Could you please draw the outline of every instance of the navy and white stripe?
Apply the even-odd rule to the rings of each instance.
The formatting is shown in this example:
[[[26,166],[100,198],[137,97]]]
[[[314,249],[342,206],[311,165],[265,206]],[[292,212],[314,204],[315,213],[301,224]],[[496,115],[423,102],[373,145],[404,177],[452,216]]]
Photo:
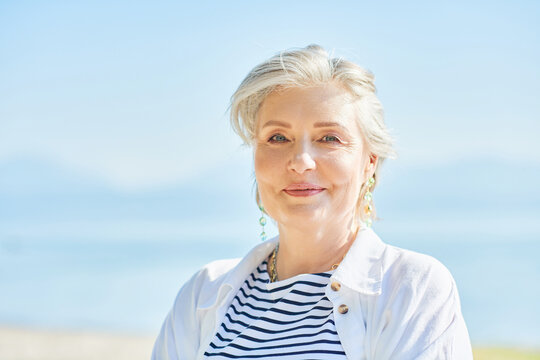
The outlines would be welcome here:
[[[347,359],[335,329],[332,304],[325,295],[325,289],[333,272],[313,274],[304,274],[270,284],[266,259],[245,281],[233,300],[221,325],[205,353],[205,357],[215,359],[253,358],[258,359]]]

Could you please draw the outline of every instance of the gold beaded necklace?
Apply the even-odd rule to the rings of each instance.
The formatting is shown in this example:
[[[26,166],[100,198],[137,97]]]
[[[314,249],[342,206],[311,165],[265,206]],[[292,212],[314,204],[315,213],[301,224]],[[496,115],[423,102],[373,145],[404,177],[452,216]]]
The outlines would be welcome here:
[[[278,243],[275,248],[270,258],[268,263],[269,265],[269,271],[270,283],[274,282],[279,281],[277,272],[277,268],[276,264],[277,260],[277,255],[279,248],[279,243]],[[337,269],[343,259],[344,255],[341,260],[339,262],[332,265],[330,271],[335,270]]]
[[[270,282],[274,282],[278,281],[276,266],[277,254],[279,247],[279,243],[278,243],[275,248],[273,252],[269,261],[269,272]]]

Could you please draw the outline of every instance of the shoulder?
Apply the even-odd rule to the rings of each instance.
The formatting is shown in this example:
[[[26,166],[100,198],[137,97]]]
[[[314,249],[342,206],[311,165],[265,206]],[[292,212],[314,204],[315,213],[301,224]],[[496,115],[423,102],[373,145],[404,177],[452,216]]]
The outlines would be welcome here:
[[[404,249],[389,245],[387,245],[385,263],[383,267],[384,274],[390,281],[396,277],[403,283],[422,284],[428,282],[435,282],[448,284],[449,281],[453,281],[452,275],[446,266],[432,256],[409,250]]]
[[[226,259],[214,261],[204,266],[191,277],[182,288],[179,293],[176,300],[175,305],[182,306],[187,298],[190,302],[190,306],[199,309],[206,308],[214,304],[216,300],[222,297],[225,293],[227,289],[231,290],[240,286],[249,275],[264,259],[275,245],[277,238],[273,238],[252,248],[243,258]]]
[[[234,259],[225,259],[213,261],[207,264],[197,271],[184,285],[180,290],[177,296],[175,303],[176,306],[182,306],[186,299],[190,299],[191,305],[197,307],[205,304],[215,295],[226,281],[228,273],[237,266],[241,259],[239,257]]]
[[[237,265],[240,262],[241,258],[235,258],[231,259],[226,259],[216,260],[209,263],[204,266],[195,274],[198,281],[214,282],[221,278]]]
[[[417,295],[424,292],[432,292],[451,291],[455,286],[454,280],[448,268],[432,256],[404,249],[389,245],[388,244],[385,253],[383,269],[383,286],[387,291],[392,289],[396,290],[400,289],[404,291],[412,291]]]

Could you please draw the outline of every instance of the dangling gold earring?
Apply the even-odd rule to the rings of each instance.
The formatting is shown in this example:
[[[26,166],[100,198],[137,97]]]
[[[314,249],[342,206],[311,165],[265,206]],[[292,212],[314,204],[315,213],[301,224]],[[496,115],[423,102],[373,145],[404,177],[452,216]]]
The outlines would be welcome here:
[[[367,181],[367,188],[366,193],[365,193],[363,198],[365,202],[364,207],[364,215],[365,220],[364,221],[365,226],[369,228],[370,227],[372,226],[372,210],[373,212],[372,200],[373,196],[371,190],[375,182],[375,180],[373,176]]]
[[[265,241],[267,238],[267,236],[265,232],[266,219],[264,215],[264,208],[260,205],[259,204],[259,208],[261,212],[261,216],[259,220],[259,222],[262,228],[262,231],[260,235],[261,239],[261,241]]]

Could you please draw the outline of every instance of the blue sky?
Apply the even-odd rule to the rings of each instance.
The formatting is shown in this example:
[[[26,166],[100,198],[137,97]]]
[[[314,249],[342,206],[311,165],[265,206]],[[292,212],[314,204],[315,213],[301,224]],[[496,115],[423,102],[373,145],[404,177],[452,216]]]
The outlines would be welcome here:
[[[29,158],[52,162],[106,182],[119,189],[138,190],[187,181],[210,169],[226,165],[251,167],[250,155],[230,129],[227,115],[228,99],[242,79],[252,67],[280,50],[318,42],[339,56],[345,56],[373,71],[389,125],[394,130],[400,165],[426,166],[480,158],[499,159],[540,166],[539,124],[540,106],[540,54],[538,42],[540,5],[535,1],[412,2],[314,1],[235,2],[121,1],[117,2],[3,1],[0,6],[0,161]]]
[[[540,200],[540,101],[540,1],[424,1],[271,1],[198,2],[168,1],[0,1],[0,265],[15,276],[0,278],[0,286],[9,297],[1,299],[0,322],[97,326],[140,326],[157,331],[181,281],[203,264],[219,257],[238,256],[258,241],[260,215],[252,197],[252,155],[229,127],[227,110],[231,94],[251,68],[281,50],[316,43],[373,71],[389,125],[396,139],[398,159],[385,163],[375,201],[382,221],[374,227],[388,243],[430,254],[449,266],[459,285],[472,340],[537,345],[537,289],[529,286],[537,276]],[[125,310],[145,308],[140,318],[124,317]],[[520,298],[506,289],[509,282],[522,291]],[[80,300],[88,288],[98,297]],[[39,298],[33,297],[36,287],[44,291]],[[88,314],[88,324],[81,320],[80,313]],[[277,233],[270,223],[266,232]]]

